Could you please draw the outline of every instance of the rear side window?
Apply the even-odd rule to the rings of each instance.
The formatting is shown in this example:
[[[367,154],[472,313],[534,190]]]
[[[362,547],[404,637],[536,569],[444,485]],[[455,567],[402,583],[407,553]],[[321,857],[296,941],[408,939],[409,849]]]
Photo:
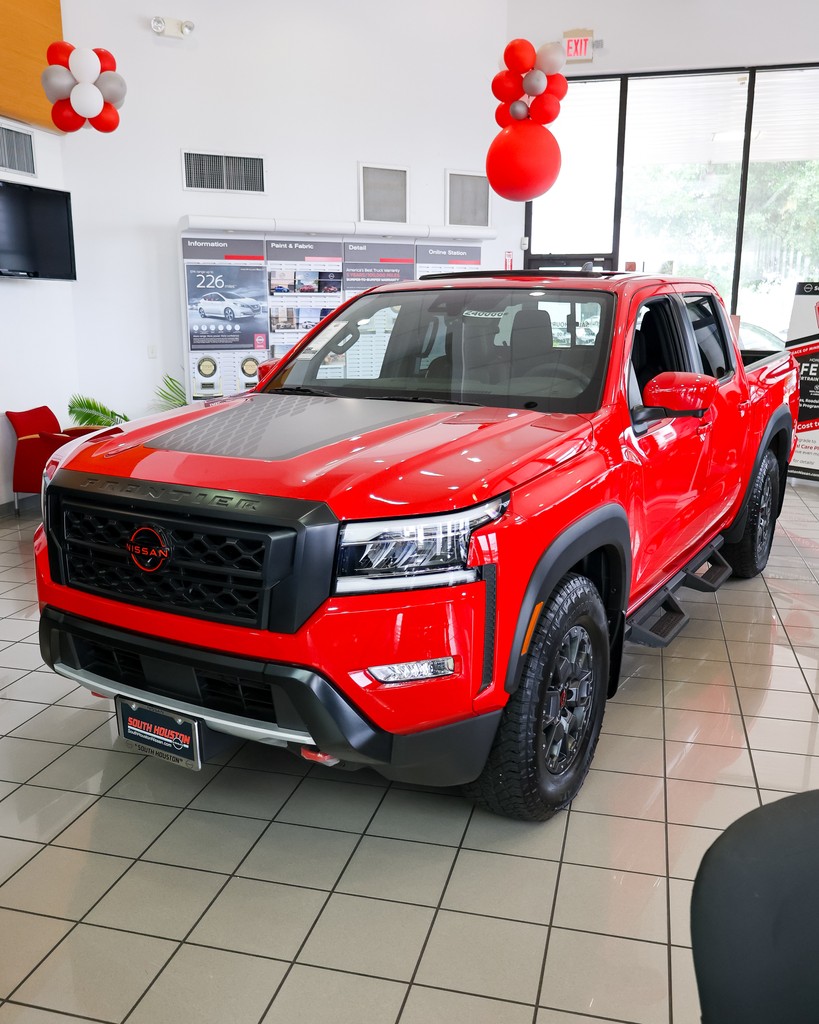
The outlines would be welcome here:
[[[685,295],[683,299],[686,312],[693,331],[705,374],[720,379],[731,375],[734,370],[732,350],[728,343],[724,326],[715,299],[710,295]]]

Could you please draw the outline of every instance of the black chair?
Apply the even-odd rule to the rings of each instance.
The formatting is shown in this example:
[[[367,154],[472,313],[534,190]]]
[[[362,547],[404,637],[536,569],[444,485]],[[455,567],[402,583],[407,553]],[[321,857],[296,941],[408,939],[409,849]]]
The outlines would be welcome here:
[[[819,1016],[819,791],[813,791],[787,797],[744,815],[714,842],[702,860],[694,885],[691,908],[692,946],[703,1024],[817,1024]]]
[[[515,315],[511,327],[510,335],[511,369],[512,377],[524,378],[534,373],[546,363],[553,348],[553,338],[551,318],[547,310],[533,309],[520,309]]]
[[[640,329],[635,332],[632,350],[632,363],[641,395],[646,384],[664,369],[663,362],[661,330],[658,319],[658,313],[653,309],[649,308],[644,315]]]

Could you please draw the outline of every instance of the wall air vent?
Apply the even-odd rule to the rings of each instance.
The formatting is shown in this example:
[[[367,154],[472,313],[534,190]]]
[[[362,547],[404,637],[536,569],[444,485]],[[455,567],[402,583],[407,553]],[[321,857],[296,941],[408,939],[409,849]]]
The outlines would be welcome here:
[[[185,188],[236,192],[264,192],[264,166],[262,158],[254,157],[183,152]]]
[[[11,129],[0,125],[0,168],[32,175],[35,174],[33,139],[30,133]]]
[[[460,172],[447,172],[447,225],[489,226],[489,187],[487,177],[476,173]]]
[[[376,221],[398,223],[408,223],[408,171],[404,168],[359,165],[359,174],[361,221]]]

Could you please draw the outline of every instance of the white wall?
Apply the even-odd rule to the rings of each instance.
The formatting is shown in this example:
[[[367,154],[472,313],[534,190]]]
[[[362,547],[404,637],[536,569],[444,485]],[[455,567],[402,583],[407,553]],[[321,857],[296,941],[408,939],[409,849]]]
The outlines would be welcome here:
[[[3,414],[7,410],[22,410],[45,404],[51,407],[64,426],[68,424],[67,401],[78,385],[74,303],[74,286],[69,282],[26,280],[0,278],[0,505],[11,499],[11,476],[16,438],[10,424]],[[58,189],[67,189],[63,167],[63,149],[59,137],[46,132],[27,128],[34,136],[37,178],[7,171],[0,172],[1,178]],[[4,118],[2,124],[13,129],[22,129],[26,127]]]
[[[523,36],[538,46],[549,39],[562,39],[564,31],[589,27],[606,46],[595,53],[593,64],[575,64],[567,73],[580,75],[811,62],[819,60],[819,4],[814,0],[745,0],[624,0],[620,4],[606,0],[539,0],[508,0],[508,38]]]
[[[350,221],[358,220],[357,162],[361,160],[410,168],[410,222],[444,224],[444,169],[482,170],[487,146],[496,132],[489,84],[506,27],[506,6],[490,0],[417,0],[398,17],[399,7],[374,0],[344,6],[333,0],[315,0],[307,7],[268,0],[180,0],[177,7],[152,9],[135,0],[62,0],[65,38],[78,45],[107,47],[115,56],[129,89],[119,129],[108,137],[85,131],[65,140],[65,162],[74,202],[79,280],[76,287],[77,347],[83,389],[133,416],[145,412],[164,371],[181,376],[182,337],[179,267],[179,220],[186,215]],[[264,156],[267,195],[228,195],[183,190],[181,150]],[[522,207],[496,200],[493,226],[501,232],[494,261],[522,235]],[[196,30],[184,41],[158,37],[149,30],[147,15],[157,12],[193,20]],[[148,360],[147,346],[156,344],[160,358]]]

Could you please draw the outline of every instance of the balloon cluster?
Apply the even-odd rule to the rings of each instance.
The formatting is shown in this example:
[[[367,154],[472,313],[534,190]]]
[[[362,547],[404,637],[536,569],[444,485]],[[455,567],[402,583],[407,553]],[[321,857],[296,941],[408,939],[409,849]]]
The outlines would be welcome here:
[[[496,74],[492,81],[492,92],[500,102],[494,117],[502,130],[489,146],[486,165],[488,180],[494,191],[505,198],[517,201],[527,201],[541,195],[553,185],[559,173],[561,162],[560,150],[555,138],[545,125],[554,121],[560,112],[560,102],[568,91],[568,82],[560,72],[565,63],[564,47],[558,42],[548,42],[537,50],[527,39],[513,39],[504,50],[505,69]]]
[[[118,110],[124,102],[126,91],[125,81],[116,71],[116,60],[110,52],[101,48],[76,48],[65,40],[51,43],[47,51],[48,66],[40,77],[47,98],[53,105],[51,114],[54,125],[64,132],[75,132],[88,123],[97,130],[106,133],[114,131],[118,127],[120,119]]]

